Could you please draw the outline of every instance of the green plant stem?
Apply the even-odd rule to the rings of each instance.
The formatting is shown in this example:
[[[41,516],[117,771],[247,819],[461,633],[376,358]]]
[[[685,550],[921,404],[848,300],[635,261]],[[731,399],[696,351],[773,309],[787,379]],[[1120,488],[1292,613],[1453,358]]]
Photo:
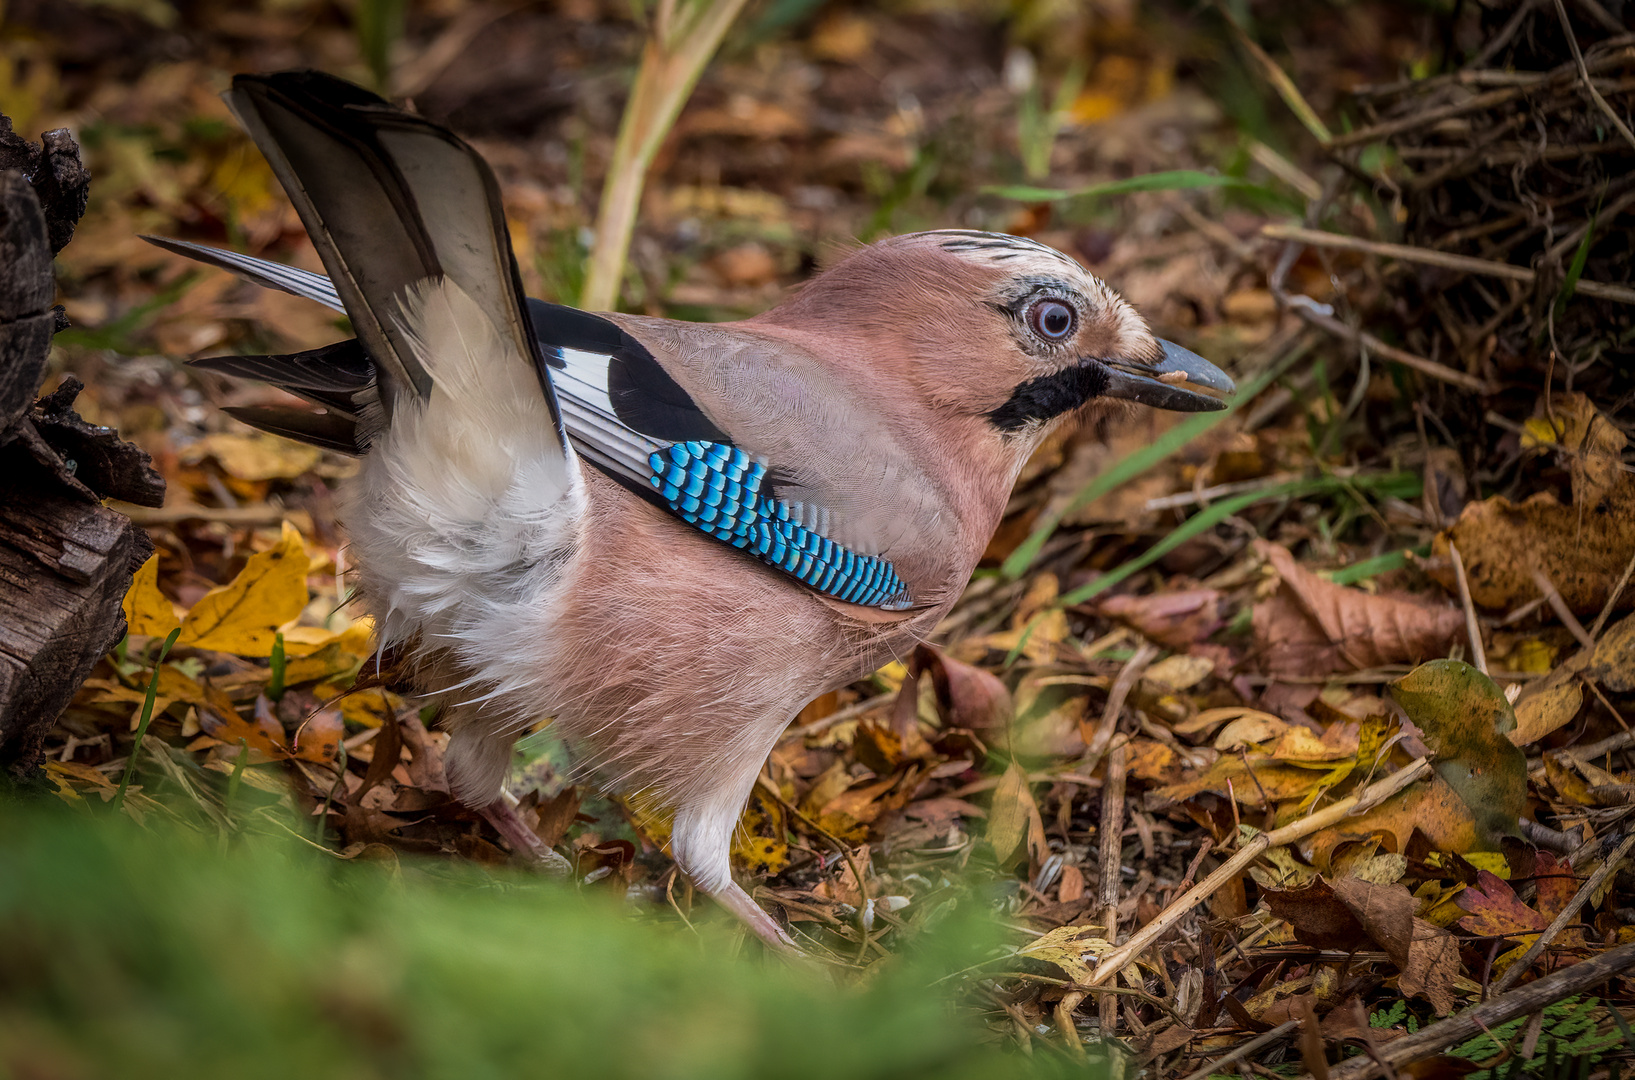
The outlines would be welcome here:
[[[624,268],[648,168],[724,35],[743,7],[746,0],[661,0],[623,116],[602,194],[581,306],[592,311],[613,310],[617,305]]]
[[[168,634],[154,663],[133,745],[120,783],[113,800],[113,806],[116,811],[121,808],[134,773],[141,745],[150,724],[157,696],[157,688],[161,667],[180,634],[180,626]]]

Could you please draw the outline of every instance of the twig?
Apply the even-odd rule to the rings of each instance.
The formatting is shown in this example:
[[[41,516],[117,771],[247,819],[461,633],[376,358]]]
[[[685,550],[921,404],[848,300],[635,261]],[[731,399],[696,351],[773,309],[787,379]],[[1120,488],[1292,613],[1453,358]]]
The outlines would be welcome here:
[[[1617,583],[1611,591],[1605,604],[1589,631],[1589,635],[1593,639],[1598,638],[1602,630],[1623,590],[1627,585],[1635,568],[1635,555],[1632,555]]]
[[[1403,350],[1389,344],[1369,333],[1352,328],[1339,320],[1314,309],[1308,305],[1299,303],[1289,305],[1301,318],[1337,337],[1365,346],[1380,357],[1395,361],[1438,380],[1459,386],[1478,394],[1491,394],[1494,388],[1486,381],[1462,371]]]
[[[1126,776],[1128,756],[1127,743],[1113,747],[1108,756],[1102,795],[1099,854],[1099,901],[1101,905],[1105,940],[1116,943],[1117,932],[1123,825],[1125,812]],[[1116,1028],[1118,1013],[1118,999],[1111,995],[1100,995],[1098,1005],[1103,1038],[1110,1037]]]
[[[1572,24],[1562,0],[1555,0],[1555,5],[1563,30],[1577,67],[1582,84],[1596,105],[1625,140],[1635,147],[1635,134],[1610,105],[1594,85],[1578,44]]]
[[[1087,743],[1086,759],[1092,770],[1096,761],[1106,752],[1114,734],[1126,699],[1145,669],[1158,654],[1158,648],[1149,642],[1143,641],[1123,667],[1109,691],[1109,695],[1097,728]]]
[[[1248,1057],[1293,1031],[1299,1024],[1299,1020],[1290,1020],[1244,1043],[1221,1057],[1188,1075],[1184,1080],[1203,1080]]]
[[[1533,943],[1522,957],[1507,968],[1504,974],[1493,986],[1493,994],[1502,994],[1512,986],[1568,924],[1576,919],[1583,906],[1635,845],[1635,832],[1627,836],[1613,853],[1583,884],[1569,902]]]
[[[1471,648],[1473,665],[1483,674],[1487,676],[1489,670],[1481,638],[1480,630],[1469,588],[1468,580],[1462,558],[1455,544],[1449,541],[1449,550],[1455,573],[1458,592],[1465,616],[1467,634]]]
[[[1577,748],[1570,747],[1554,752],[1580,761],[1589,762],[1610,752],[1635,745],[1635,731],[1622,731],[1591,744]],[[1528,760],[1527,767],[1530,773],[1542,766],[1542,758]]]
[[[780,742],[794,738],[805,738],[880,707],[891,704],[894,695],[886,694],[865,699],[842,708],[827,716],[800,727],[786,730],[780,738]]]
[[[1438,267],[1464,273],[1507,279],[1531,285],[1537,280],[1537,272],[1527,267],[1407,245],[1375,241],[1291,225],[1273,223],[1262,227],[1260,234],[1268,238],[1305,244],[1309,246],[1345,250]],[[1635,305],[1635,290],[1626,286],[1579,280],[1576,291],[1588,296]]]
[[[1544,598],[1561,622],[1585,648],[1594,649],[1594,640],[1574,615],[1546,573],[1535,565],[1529,565],[1529,572]]]
[[[1481,1034],[1483,1030],[1535,1012],[1550,1004],[1597,985],[1635,966],[1635,942],[1609,950],[1598,956],[1561,969],[1521,988],[1491,998],[1456,1015],[1386,1044],[1379,1055],[1394,1067],[1423,1059]],[[1330,1080],[1367,1080],[1379,1073],[1378,1063],[1365,1057],[1356,1057],[1330,1069]]]
[[[1259,833],[1205,879],[1173,901],[1124,945],[1105,955],[1091,976],[1090,985],[1099,985],[1167,932],[1196,906],[1207,899],[1270,847],[1286,845],[1361,812],[1395,795],[1408,785],[1424,776],[1430,769],[1430,759],[1422,757],[1401,770],[1322,810],[1270,832]]]

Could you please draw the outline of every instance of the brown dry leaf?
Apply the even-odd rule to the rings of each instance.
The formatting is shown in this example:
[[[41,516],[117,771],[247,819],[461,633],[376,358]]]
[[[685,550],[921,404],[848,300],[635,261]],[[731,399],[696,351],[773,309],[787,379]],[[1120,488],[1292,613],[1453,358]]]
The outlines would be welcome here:
[[[1182,650],[1208,637],[1224,624],[1220,611],[1222,594],[1213,588],[1173,592],[1162,592],[1142,596],[1121,595],[1102,600],[1098,606],[1101,615],[1123,622],[1154,642],[1172,649]]]
[[[1573,505],[1564,507],[1551,492],[1539,492],[1518,505],[1498,496],[1467,506],[1453,527],[1435,538],[1432,551],[1438,560],[1433,572],[1447,588],[1454,588],[1448,542],[1456,543],[1465,562],[1472,599],[1484,607],[1507,610],[1540,595],[1530,570],[1535,566],[1546,575],[1575,614],[1597,614],[1635,549],[1635,477],[1620,462],[1626,436],[1579,393],[1556,398],[1552,408],[1555,423],[1543,415],[1527,422],[1523,445],[1558,445],[1571,450]]]
[[[1014,760],[1008,767],[994,793],[988,820],[988,840],[1000,865],[1009,866],[1024,854],[1042,853],[1044,845],[1044,830],[1037,804],[1032,795],[1026,773]]]
[[[263,761],[288,759],[291,755],[285,743],[285,732],[273,714],[268,700],[262,695],[256,700],[253,723],[245,720],[235,712],[218,714],[208,709],[199,709],[199,723],[202,730],[211,738],[229,746],[236,746],[242,738],[250,750]]]
[[[1583,701],[1583,690],[1576,679],[1569,678],[1553,685],[1546,685],[1518,699],[1514,707],[1517,726],[1506,735],[1517,747],[1528,745],[1568,724],[1577,716]]]
[[[1372,940],[1384,950],[1400,970],[1407,970],[1413,933],[1414,898],[1407,888],[1399,884],[1385,885],[1375,884],[1352,877],[1338,879],[1332,883],[1333,893],[1351,912]]]
[[[1599,802],[1590,791],[1588,786],[1573,766],[1573,759],[1562,753],[1547,751],[1543,756],[1546,777],[1562,803],[1580,807],[1598,806]]]
[[[1359,816],[1346,821],[1345,830],[1355,833],[1381,831],[1390,834],[1395,848],[1403,848],[1416,828],[1422,831],[1436,851],[1472,851],[1478,848],[1478,833],[1472,811],[1462,798],[1439,776],[1433,775],[1428,781],[1417,784]]]
[[[340,709],[322,709],[312,715],[297,729],[293,744],[294,756],[302,760],[322,764],[334,761],[338,753],[341,740],[344,736],[344,723]]]
[[[1290,923],[1298,940],[1315,948],[1349,950],[1366,943],[1367,935],[1364,926],[1349,906],[1337,896],[1333,887],[1321,877],[1313,877],[1304,888],[1283,890],[1263,889],[1263,897],[1274,915]]]
[[[1570,865],[1557,859],[1556,854],[1540,848],[1534,854],[1533,877],[1537,887],[1535,906],[1541,917],[1548,921],[1553,919],[1568,907],[1578,890],[1580,884]],[[1584,944],[1583,931],[1577,928],[1569,928],[1562,931],[1556,940],[1563,947],[1578,947]]]
[[[1203,735],[1218,725],[1244,717],[1255,717],[1281,727],[1286,725],[1282,719],[1272,714],[1244,706],[1229,706],[1204,710],[1189,718],[1172,725],[1171,730],[1177,734],[1189,737],[1197,735]]]
[[[1251,710],[1227,723],[1216,736],[1212,745],[1217,751],[1228,752],[1241,748],[1253,748],[1279,739],[1289,731],[1290,724],[1270,714]]]
[[[950,657],[935,649],[922,645],[916,649],[912,662],[917,670],[931,674],[940,711],[946,726],[979,731],[1003,727],[1010,723],[1013,713],[1011,694],[1002,681],[990,672]]]
[[[1635,690],[1635,615],[1622,620],[1607,630],[1597,645],[1585,670],[1586,676],[1595,680],[1607,690],[1623,693]]]
[[[1481,870],[1476,885],[1468,887],[1455,899],[1455,903],[1468,914],[1459,921],[1459,926],[1468,933],[1488,937],[1506,937],[1542,931],[1549,923],[1544,917],[1521,901],[1507,882],[1486,870]]]
[[[1309,674],[1345,665],[1359,669],[1395,663],[1413,662],[1445,653],[1450,642],[1463,630],[1463,615],[1453,607],[1431,606],[1408,598],[1373,594],[1331,583],[1299,565],[1286,547],[1257,539],[1255,548],[1275,568],[1282,584],[1277,595],[1294,599],[1296,605],[1263,603],[1256,606],[1252,623],[1257,642],[1264,648],[1269,672]],[[1307,625],[1289,626],[1290,619],[1301,618]],[[1320,632],[1320,638],[1310,632],[1313,623]],[[1331,649],[1315,648],[1324,641]]]
[[[1558,446],[1568,451],[1572,476],[1572,493],[1575,504],[1594,506],[1613,493],[1628,475],[1622,467],[1622,454],[1627,443],[1625,434],[1597,410],[1586,395],[1575,392],[1552,397],[1548,416],[1543,413],[1544,402],[1540,402],[1541,414],[1526,421],[1520,444],[1528,449]]]
[[[1407,964],[1399,977],[1398,988],[1405,997],[1421,996],[1429,1001],[1438,1016],[1448,1016],[1454,1004],[1452,988],[1459,975],[1460,963],[1458,941],[1450,932],[1416,916],[1412,921],[1412,937]]]

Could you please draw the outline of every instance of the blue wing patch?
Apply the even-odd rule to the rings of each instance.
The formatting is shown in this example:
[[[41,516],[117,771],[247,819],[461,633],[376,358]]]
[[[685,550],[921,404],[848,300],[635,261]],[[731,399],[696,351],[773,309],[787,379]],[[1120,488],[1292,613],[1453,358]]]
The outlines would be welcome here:
[[[650,483],[674,513],[712,537],[753,554],[822,593],[850,603],[897,611],[913,606],[910,594],[890,563],[878,557],[860,555],[790,518],[789,506],[760,492],[767,470],[737,447],[716,442],[688,441],[649,454]]]

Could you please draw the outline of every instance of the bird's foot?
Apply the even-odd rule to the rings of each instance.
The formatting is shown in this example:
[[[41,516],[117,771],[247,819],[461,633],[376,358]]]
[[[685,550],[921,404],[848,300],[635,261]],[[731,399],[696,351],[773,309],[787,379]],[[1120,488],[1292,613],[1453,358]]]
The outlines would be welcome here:
[[[734,882],[721,892],[714,894],[714,899],[742,922],[776,952],[792,958],[799,958],[805,955],[793,939],[768,912],[761,908],[745,890]]]
[[[517,809],[516,800],[507,792],[502,792],[501,796],[479,810],[510,845],[516,854],[526,859],[537,868],[553,876],[569,876],[573,870],[568,860],[545,844],[522,819]]]

